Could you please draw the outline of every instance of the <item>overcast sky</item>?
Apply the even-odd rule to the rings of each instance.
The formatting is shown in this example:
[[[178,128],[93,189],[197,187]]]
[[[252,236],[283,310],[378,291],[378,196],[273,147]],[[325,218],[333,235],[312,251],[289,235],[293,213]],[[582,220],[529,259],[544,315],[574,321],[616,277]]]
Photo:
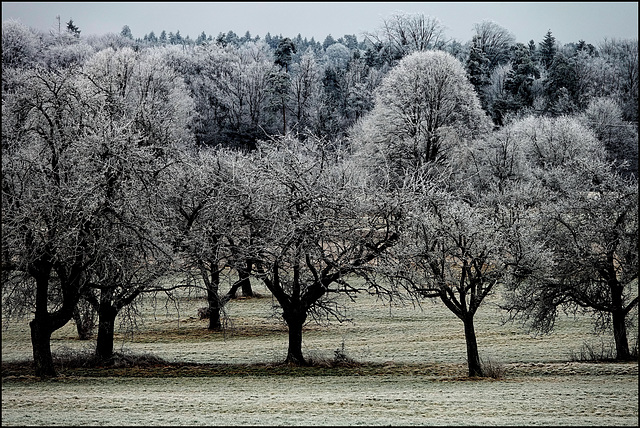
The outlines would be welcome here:
[[[152,31],[159,35],[162,30],[196,38],[202,32],[214,36],[231,30],[242,37],[248,30],[253,37],[268,34],[294,38],[298,35],[321,42],[330,34],[336,39],[346,34],[355,35],[362,41],[364,32],[372,32],[379,28],[383,19],[388,19],[396,12],[419,13],[436,18],[444,25],[446,36],[464,43],[472,38],[474,24],[486,20],[494,21],[514,34],[518,42],[541,41],[549,29],[560,44],[582,40],[595,45],[606,38],[638,38],[638,2],[370,2],[159,2],[155,3],[133,2],[2,2],[2,20],[16,19],[30,27],[42,30],[57,29],[56,16],[60,16],[62,26],[71,19],[84,36],[94,34],[119,33],[125,24],[129,26],[135,38],[141,38]]]

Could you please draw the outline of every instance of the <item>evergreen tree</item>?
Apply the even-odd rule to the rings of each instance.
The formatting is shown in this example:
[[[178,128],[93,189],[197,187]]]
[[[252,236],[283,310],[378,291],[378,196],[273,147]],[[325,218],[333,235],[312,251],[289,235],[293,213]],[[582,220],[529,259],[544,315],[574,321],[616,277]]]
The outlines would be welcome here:
[[[207,37],[204,31],[198,36],[198,37],[195,42],[197,46],[198,45],[205,43],[207,39]]]
[[[122,29],[120,34],[124,37],[129,39],[133,40],[133,36],[130,28],[128,25],[124,25]]]
[[[473,85],[480,99],[482,107],[486,110],[487,104],[486,96],[483,96],[485,87],[489,84],[490,68],[490,61],[477,42],[478,36],[473,36],[472,43],[466,66],[467,72],[469,76],[469,80]]]
[[[555,38],[552,33],[549,29],[543,40],[540,44],[540,49],[539,53],[540,57],[540,61],[544,68],[548,70],[550,68],[554,58],[557,51],[556,42]]]
[[[336,40],[329,34],[325,39],[322,45],[323,49],[325,49],[332,45],[332,44],[336,43]]]
[[[291,63],[293,58],[293,54],[296,53],[296,48],[293,42],[288,38],[283,38],[279,43],[277,48],[274,53],[275,59],[274,63],[280,66],[285,72],[289,72],[289,66]]]
[[[545,92],[548,99],[551,111],[554,115],[569,114],[575,107],[576,101],[577,83],[577,79],[574,61],[563,53],[559,51],[556,55],[549,69],[549,73],[545,83]]]
[[[67,24],[67,31],[72,34],[76,37],[79,37],[81,32],[77,26],[75,25],[74,24],[72,19],[71,18]]]
[[[531,55],[529,47],[522,43],[518,43],[513,47],[512,54],[512,68],[508,73],[504,83],[504,87],[505,93],[493,102],[492,115],[494,122],[499,125],[503,125],[503,119],[507,113],[515,113],[522,109],[533,105],[533,96],[532,89],[534,80],[540,78],[540,73]]]

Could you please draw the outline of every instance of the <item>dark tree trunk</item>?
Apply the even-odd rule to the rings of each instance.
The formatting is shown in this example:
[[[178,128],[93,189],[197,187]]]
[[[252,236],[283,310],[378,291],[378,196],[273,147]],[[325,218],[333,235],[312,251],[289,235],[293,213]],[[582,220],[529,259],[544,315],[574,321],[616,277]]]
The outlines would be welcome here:
[[[286,123],[286,104],[284,100],[283,101],[282,108],[283,126],[283,135],[286,135],[287,124]]]
[[[625,321],[625,314],[621,311],[615,311],[612,315],[612,321],[616,350],[616,360],[626,361],[631,360],[631,356],[628,343]]]
[[[254,293],[253,293],[251,285],[250,276],[252,268],[252,262],[249,258],[246,261],[246,267],[238,270],[239,277],[241,286],[242,296],[247,297],[254,297]]]
[[[630,360],[631,356],[628,343],[626,326],[625,322],[626,314],[623,303],[623,288],[620,284],[617,278],[614,260],[615,260],[613,252],[607,255],[607,268],[605,272],[605,277],[608,283],[611,295],[612,311],[612,324],[616,350],[616,359],[623,361]]]
[[[467,352],[468,372],[469,377],[482,377],[483,373],[480,361],[476,337],[472,315],[467,315],[463,320]]]
[[[221,314],[221,301],[217,291],[217,287],[209,287],[207,290],[208,310],[209,322],[208,330],[218,331],[222,329]]]
[[[50,341],[52,332],[48,316],[37,316],[29,323],[31,332],[31,337],[35,370],[35,375],[43,378],[52,377],[56,377],[57,373],[54,367],[50,344]]]
[[[98,331],[95,356],[104,361],[112,360],[114,347],[114,333],[115,321],[118,311],[107,301],[103,301],[100,306],[99,313]]]
[[[30,326],[33,356],[36,376],[43,378],[57,376],[54,366],[50,345],[50,340],[53,329],[52,324],[48,310],[48,292],[49,280],[52,269],[52,264],[45,256],[40,260],[36,261],[30,270],[30,273],[34,278],[36,282],[36,291],[35,312],[34,319],[30,322]]]
[[[304,323],[306,319],[306,313],[300,313],[289,311],[282,314],[288,326],[289,334],[289,339],[287,355],[285,362],[286,363],[303,366],[308,365],[308,364],[302,354],[302,331]]]

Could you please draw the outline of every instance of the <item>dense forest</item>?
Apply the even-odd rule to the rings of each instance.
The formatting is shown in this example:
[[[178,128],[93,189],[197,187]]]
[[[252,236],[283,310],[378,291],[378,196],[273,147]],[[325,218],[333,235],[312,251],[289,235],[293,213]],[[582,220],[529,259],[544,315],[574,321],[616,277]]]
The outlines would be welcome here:
[[[638,292],[638,39],[558,44],[551,30],[526,44],[518,43],[508,29],[488,20],[476,24],[470,42],[450,40],[437,19],[419,14],[395,14],[369,33],[317,41],[301,37],[236,35],[232,30],[214,37],[203,32],[194,40],[165,30],[135,39],[128,25],[119,34],[85,37],[71,19],[61,31],[38,32],[12,20],[2,24],[2,310],[4,318],[29,318],[36,374],[55,376],[49,341],[52,333],[73,319],[81,337],[90,337],[97,328],[96,357],[110,361],[117,318],[135,320],[137,306],[153,300],[144,297],[184,288],[199,289],[209,305],[204,312],[211,330],[221,329],[225,303],[240,293],[250,297],[252,281],[262,281],[274,297],[289,329],[288,364],[308,364],[302,352],[302,327],[311,320],[344,316],[334,296],[363,292],[393,299],[432,299],[445,305],[464,323],[469,376],[483,376],[473,319],[486,296],[499,292],[506,317],[536,331],[550,332],[559,310],[592,313],[595,327],[611,335],[618,360],[637,358],[637,318]]]

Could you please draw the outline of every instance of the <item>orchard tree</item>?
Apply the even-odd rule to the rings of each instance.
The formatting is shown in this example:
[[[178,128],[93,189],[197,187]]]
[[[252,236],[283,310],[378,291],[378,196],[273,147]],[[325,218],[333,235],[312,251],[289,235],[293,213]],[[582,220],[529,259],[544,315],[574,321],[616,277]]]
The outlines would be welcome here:
[[[395,180],[402,181],[404,176],[418,170],[425,165],[441,164],[445,162],[451,149],[462,141],[490,130],[490,121],[482,109],[473,87],[469,82],[463,65],[450,54],[440,51],[414,52],[404,58],[386,76],[377,90],[375,105],[372,111],[356,125],[352,138],[354,145],[362,157],[362,161],[375,169],[382,165],[388,165]]]
[[[96,242],[102,251],[98,253],[88,286],[97,290],[97,295],[87,292],[84,297],[95,306],[99,316],[96,355],[106,361],[112,357],[115,319],[120,311],[129,305],[143,292],[158,291],[158,281],[167,270],[171,260],[171,252],[162,232],[162,207],[157,205],[166,189],[163,175],[173,160],[175,147],[192,141],[188,127],[192,111],[192,103],[184,84],[177,74],[166,65],[155,49],[139,53],[127,47],[116,51],[109,48],[96,54],[84,68],[84,89],[88,98],[95,102],[94,133],[85,137],[94,148],[87,162],[95,169],[94,178],[99,183],[101,202],[94,227],[102,233]]]
[[[3,315],[8,316],[33,313],[35,317],[29,322],[36,375],[41,377],[56,376],[50,345],[51,334],[70,321],[80,296],[88,281],[88,269],[94,264],[98,248],[94,245],[100,231],[94,228],[100,200],[98,188],[86,159],[90,150],[86,135],[92,133],[93,119],[96,111],[79,87],[77,68],[59,71],[35,69],[22,73],[22,79],[11,93],[3,93],[2,136],[2,217]]]
[[[341,320],[342,315],[335,298],[339,293],[352,294],[366,289],[350,281],[354,275],[364,278],[366,286],[373,287],[377,285],[373,262],[391,246],[398,237],[397,224],[400,208],[394,199],[382,192],[376,192],[363,181],[356,168],[346,161],[346,153],[338,147],[332,147],[318,138],[308,138],[304,143],[288,135],[259,144],[258,152],[253,154],[248,168],[244,172],[252,202],[247,217],[257,231],[251,246],[246,248],[255,264],[254,274],[265,283],[282,310],[282,316],[289,329],[289,340],[286,363],[304,365],[310,363],[302,354],[302,330],[309,316],[316,318],[334,316]]]
[[[546,265],[531,270],[524,281],[508,290],[505,307],[514,319],[522,320],[535,330],[545,332],[552,330],[559,309],[566,311],[590,313],[594,315],[594,326],[603,330],[612,328],[617,360],[630,359],[627,330],[637,319],[637,305],[638,249],[637,245],[638,227],[638,194],[637,177],[625,178],[616,173],[606,158],[605,148],[592,131],[573,118],[564,117],[552,119],[528,117],[512,124],[513,134],[520,141],[530,168],[531,177],[543,187],[547,198],[537,208],[542,223],[535,230],[537,243],[543,245],[549,261]]]
[[[469,376],[485,376],[478,348],[474,319],[477,312],[487,296],[491,295],[499,285],[509,282],[513,276],[514,267],[520,263],[521,255],[513,241],[519,240],[518,224],[513,222],[510,209],[499,204],[471,203],[456,195],[440,190],[427,190],[418,194],[414,205],[406,222],[406,227],[400,243],[392,250],[394,258],[400,265],[393,279],[413,295],[422,298],[438,299],[463,323]]]
[[[170,225],[167,232],[173,239],[180,265],[178,269],[191,279],[190,283],[205,290],[207,302],[206,314],[209,321],[208,330],[219,330],[223,329],[222,314],[226,303],[235,296],[236,290],[244,284],[240,279],[226,294],[222,294],[221,285],[223,276],[233,265],[232,243],[239,242],[238,236],[241,232],[242,216],[239,188],[234,181],[234,170],[237,158],[243,156],[228,149],[203,148],[192,151],[187,149],[183,152],[181,161],[171,168],[172,182],[172,189],[168,194],[166,206],[170,213],[168,217]]]
[[[544,259],[529,232],[537,222],[534,208],[540,199],[540,190],[522,180],[527,176],[518,147],[508,135],[496,136],[492,134],[456,147],[452,152],[449,165],[436,176],[426,167],[405,179],[403,191],[413,194],[413,202],[403,223],[403,232],[397,245],[391,248],[389,278],[400,289],[404,289],[420,300],[425,298],[439,300],[463,323],[469,376],[485,376],[491,374],[486,372],[479,353],[474,318],[485,299],[501,287],[519,283],[522,271],[539,265]]]

